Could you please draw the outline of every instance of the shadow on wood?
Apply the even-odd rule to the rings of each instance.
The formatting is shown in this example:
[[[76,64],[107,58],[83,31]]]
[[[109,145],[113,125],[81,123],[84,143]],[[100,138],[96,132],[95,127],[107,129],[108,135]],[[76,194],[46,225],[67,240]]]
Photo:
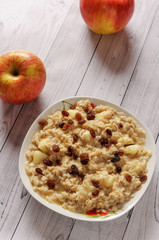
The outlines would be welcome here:
[[[95,34],[91,32],[91,30],[89,35],[90,39],[90,44],[94,45],[95,50],[94,57],[98,59],[104,66],[107,70],[108,71],[116,75],[120,73],[122,74],[131,64],[131,59],[133,52],[133,47],[131,43],[131,40],[132,36],[129,32],[127,28],[115,34],[107,35],[100,35],[100,37],[97,47],[95,44],[93,35]]]
[[[27,132],[31,125],[37,117],[44,109],[41,96],[40,96],[33,101],[32,101],[23,105],[14,105],[8,104],[8,106],[7,107],[7,103],[2,103],[2,110],[1,121],[4,122],[5,129],[3,129],[3,131],[7,131],[8,125],[10,125],[12,124],[10,132],[9,131],[10,136],[7,140],[9,143],[16,147],[16,148],[21,146],[23,140]],[[14,120],[15,119],[16,119],[15,122],[13,124],[12,121],[10,118],[10,115],[12,115]],[[17,114],[16,118],[14,116],[16,112]],[[12,133],[12,128],[14,125],[14,129]],[[18,110],[18,114],[17,112],[17,108],[19,108]],[[9,113],[12,111],[12,114]],[[22,114],[19,113],[23,112],[22,113]]]

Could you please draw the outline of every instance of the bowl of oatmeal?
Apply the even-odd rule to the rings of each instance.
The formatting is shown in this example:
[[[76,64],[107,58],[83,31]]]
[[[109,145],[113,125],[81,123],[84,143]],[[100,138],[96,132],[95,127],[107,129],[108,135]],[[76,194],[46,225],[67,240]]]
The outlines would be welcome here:
[[[112,220],[123,215],[131,209],[139,200],[147,189],[154,171],[155,163],[155,145],[154,140],[149,130],[141,121],[124,109],[114,104],[101,99],[86,97],[71,97],[57,102],[49,107],[39,115],[30,128],[23,142],[19,159],[19,170],[22,182],[30,194],[37,200],[45,206],[61,214],[76,219],[90,221],[103,221]]]

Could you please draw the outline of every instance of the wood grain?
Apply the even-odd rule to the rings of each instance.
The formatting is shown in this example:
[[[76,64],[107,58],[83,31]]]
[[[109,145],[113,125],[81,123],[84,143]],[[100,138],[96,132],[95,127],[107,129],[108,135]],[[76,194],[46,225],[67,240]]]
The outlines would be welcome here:
[[[106,36],[102,36],[102,37],[89,67],[86,73],[82,84],[78,92],[78,95],[92,95],[98,97],[103,97],[103,98],[118,104],[120,104],[128,85],[139,57],[142,51],[143,46],[145,42],[155,14],[158,6],[158,2],[154,1],[154,2],[146,0],[145,2],[141,1],[136,1],[136,10],[134,16],[132,20],[124,30],[120,32],[115,35]]]
[[[159,89],[159,81],[156,79],[159,79],[159,58],[158,54],[159,44],[159,30],[157,26],[159,19],[159,9],[155,15],[150,31],[143,48],[139,60],[138,58],[138,63],[134,70],[134,74],[133,74],[127,90],[123,99],[122,106],[128,109],[131,109],[132,113],[138,112],[138,116],[141,120],[145,121],[148,126],[152,132],[155,138],[157,137],[159,130],[158,120],[159,118],[159,113],[158,109],[159,103],[159,99],[158,95]]]
[[[65,0],[61,1],[55,0],[25,0],[23,1],[19,0],[15,0],[13,5],[11,1],[8,0],[1,3],[0,14],[0,30],[1,34],[0,43],[0,54],[4,54],[6,52],[14,49],[18,49],[27,50],[32,52],[36,54],[44,61],[47,56],[52,45],[57,36],[60,29],[66,17],[73,2],[73,0]],[[7,103],[0,102],[0,130],[1,134],[0,143],[0,148],[2,147],[10,131],[13,126],[13,124],[21,110],[21,106],[11,105],[5,104]]]

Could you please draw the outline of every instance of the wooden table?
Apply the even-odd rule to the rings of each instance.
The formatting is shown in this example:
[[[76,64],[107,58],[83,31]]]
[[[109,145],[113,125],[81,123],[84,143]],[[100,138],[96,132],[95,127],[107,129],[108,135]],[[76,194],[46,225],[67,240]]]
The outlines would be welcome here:
[[[41,58],[45,65],[47,72],[47,80],[44,90],[37,99],[24,105],[10,105],[0,101],[0,218],[0,239],[28,240],[65,240],[99,240],[155,240],[159,239],[159,189],[158,185],[159,167],[157,163],[152,181],[148,189],[140,201],[129,213],[114,221],[99,223],[82,222],[62,216],[44,207],[30,196],[23,186],[19,176],[18,167],[19,154],[22,142],[30,126],[37,116],[49,105],[62,98],[78,95],[84,95],[100,97],[122,106],[138,117],[150,128],[156,142],[157,151],[159,151],[159,34],[159,1],[153,0],[136,0],[136,8],[132,19],[124,30],[116,34],[104,36],[94,34],[88,30],[80,15],[78,0],[0,0],[0,55],[12,49],[23,49],[33,52]]]

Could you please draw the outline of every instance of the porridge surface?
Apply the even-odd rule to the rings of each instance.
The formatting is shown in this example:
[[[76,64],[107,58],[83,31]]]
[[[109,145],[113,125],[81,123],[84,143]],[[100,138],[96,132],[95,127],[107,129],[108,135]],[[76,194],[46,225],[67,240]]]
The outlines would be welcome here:
[[[26,171],[35,191],[37,192],[48,201],[52,203],[58,203],[64,208],[76,212],[85,212],[94,209],[98,212],[115,211],[122,208],[123,204],[128,201],[147,179],[147,164],[152,152],[144,147],[144,143],[145,133],[132,118],[108,106],[100,105],[95,105],[88,100],[80,100],[74,106],[72,105],[65,111],[58,111],[39,121],[39,130],[34,136],[27,152]]]

